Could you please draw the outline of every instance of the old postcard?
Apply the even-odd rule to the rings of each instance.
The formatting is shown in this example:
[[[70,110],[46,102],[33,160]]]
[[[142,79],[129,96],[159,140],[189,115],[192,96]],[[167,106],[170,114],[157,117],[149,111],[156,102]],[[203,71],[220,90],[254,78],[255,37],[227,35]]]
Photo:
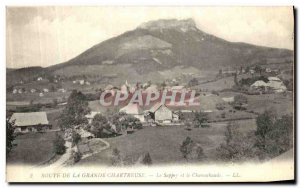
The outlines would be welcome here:
[[[166,182],[266,182],[295,180],[294,92],[294,7],[94,7],[50,6],[44,7],[12,6],[6,8],[6,177],[8,182]]]

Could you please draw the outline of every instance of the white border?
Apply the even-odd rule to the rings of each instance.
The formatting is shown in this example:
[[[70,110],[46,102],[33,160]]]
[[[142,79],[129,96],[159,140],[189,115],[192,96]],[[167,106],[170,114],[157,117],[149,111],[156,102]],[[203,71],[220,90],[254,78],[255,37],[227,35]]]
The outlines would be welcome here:
[[[46,1],[26,0],[5,0],[0,2],[1,6],[0,11],[1,11],[0,26],[1,26],[0,31],[1,40],[0,45],[1,45],[0,56],[2,60],[2,65],[0,69],[0,85],[2,92],[0,93],[1,103],[2,108],[0,108],[0,121],[2,124],[0,131],[2,134],[2,140],[3,144],[0,144],[1,151],[2,151],[0,163],[1,167],[0,174],[0,181],[1,187],[6,187],[10,186],[5,182],[5,164],[6,158],[4,154],[5,152],[5,124],[4,126],[5,118],[6,82],[6,66],[5,49],[6,43],[5,18],[6,20],[5,11],[5,6],[28,6],[65,5],[71,5],[76,6],[81,5],[90,6],[94,5],[103,6],[197,6],[263,6],[281,6],[294,5],[299,13],[300,1],[292,0],[276,0],[268,1],[254,0],[250,1],[232,0],[227,1],[215,0],[203,0],[199,1],[195,0],[152,0],[137,1],[133,0],[128,0],[125,2],[121,0],[108,0],[104,1],[94,0],[51,0]],[[299,77],[298,75],[297,84],[297,89],[300,86],[299,81]],[[67,187],[67,185],[56,185],[56,187]],[[296,124],[297,128],[297,135],[299,135],[299,128]],[[297,144],[297,149],[299,152],[299,144]],[[86,185],[80,185],[80,187],[86,187]],[[299,70],[299,66],[297,66],[297,73]],[[299,49],[295,53],[299,54]],[[300,112],[297,112],[297,118],[298,116]],[[260,185],[257,187],[261,187],[264,185]],[[26,186],[32,186],[31,184]],[[171,185],[167,187],[175,186]],[[182,187],[186,187],[183,184]],[[100,185],[103,186],[108,186],[106,185]],[[298,37],[298,32],[296,34]],[[297,175],[300,173],[298,171]]]

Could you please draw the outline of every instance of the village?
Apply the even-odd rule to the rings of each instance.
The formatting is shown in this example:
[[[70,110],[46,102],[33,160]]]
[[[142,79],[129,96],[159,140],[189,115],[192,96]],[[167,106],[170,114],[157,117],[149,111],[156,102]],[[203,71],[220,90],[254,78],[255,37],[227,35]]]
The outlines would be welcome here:
[[[221,69],[216,74],[215,79],[199,82],[195,76],[187,83],[179,83],[176,78],[170,80],[166,80],[159,84],[155,84],[150,81],[143,83],[131,83],[127,81],[119,86],[108,84],[93,94],[80,92],[80,87],[92,87],[94,82],[85,80],[76,80],[70,81],[76,90],[64,88],[24,88],[24,82],[20,82],[19,86],[12,89],[10,95],[34,95],[41,99],[50,94],[50,104],[33,104],[33,102],[7,101],[8,121],[13,125],[16,136],[15,145],[7,162],[14,163],[25,163],[42,165],[63,166],[82,164],[99,163],[105,165],[117,164],[122,165],[133,165],[153,162],[158,163],[182,161],[180,145],[185,138],[193,139],[193,148],[197,150],[199,156],[199,151],[208,158],[215,159],[215,151],[222,142],[228,123],[235,122],[246,132],[256,131],[256,118],[267,110],[271,110],[276,114],[280,116],[293,113],[292,88],[286,73],[277,69],[265,68],[255,66],[245,69]],[[179,93],[189,91],[195,91],[195,100],[199,102],[197,106],[183,105],[173,105],[168,102],[162,103],[154,100],[147,105],[141,105],[124,100],[116,106],[112,105],[106,107],[102,106],[99,100],[100,93],[108,93],[107,98],[113,98],[118,92],[129,95],[137,91],[145,94],[165,91]],[[35,155],[28,157],[21,153],[37,151]],[[66,94],[58,100],[53,93]],[[33,82],[44,82],[45,78],[39,77]],[[54,84],[63,81],[59,79],[53,79]],[[79,113],[75,118],[74,113]],[[43,144],[43,149],[39,149]]]

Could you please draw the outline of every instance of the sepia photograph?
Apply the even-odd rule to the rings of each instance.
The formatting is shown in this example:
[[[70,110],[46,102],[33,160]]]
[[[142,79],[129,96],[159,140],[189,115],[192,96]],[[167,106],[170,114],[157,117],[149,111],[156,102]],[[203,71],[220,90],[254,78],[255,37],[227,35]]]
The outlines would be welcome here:
[[[262,182],[295,181],[295,109],[294,6],[243,6],[210,7],[192,6],[155,7],[97,6],[6,6],[6,182],[50,182],[147,183],[164,182],[169,183],[184,182],[188,183],[203,182]]]

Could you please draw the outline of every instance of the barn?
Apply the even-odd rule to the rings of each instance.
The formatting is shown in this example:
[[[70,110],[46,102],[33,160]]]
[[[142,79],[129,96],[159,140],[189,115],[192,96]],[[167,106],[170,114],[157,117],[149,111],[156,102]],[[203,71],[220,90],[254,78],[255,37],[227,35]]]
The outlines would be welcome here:
[[[14,121],[15,132],[20,132],[24,133],[29,132],[36,132],[41,131],[46,129],[50,129],[53,127],[49,123],[46,112],[32,112],[28,113],[14,113],[10,119],[10,123]]]
[[[165,104],[157,103],[151,107],[149,111],[150,114],[152,114],[152,116],[155,122],[162,123],[171,123],[173,119],[173,113]]]

